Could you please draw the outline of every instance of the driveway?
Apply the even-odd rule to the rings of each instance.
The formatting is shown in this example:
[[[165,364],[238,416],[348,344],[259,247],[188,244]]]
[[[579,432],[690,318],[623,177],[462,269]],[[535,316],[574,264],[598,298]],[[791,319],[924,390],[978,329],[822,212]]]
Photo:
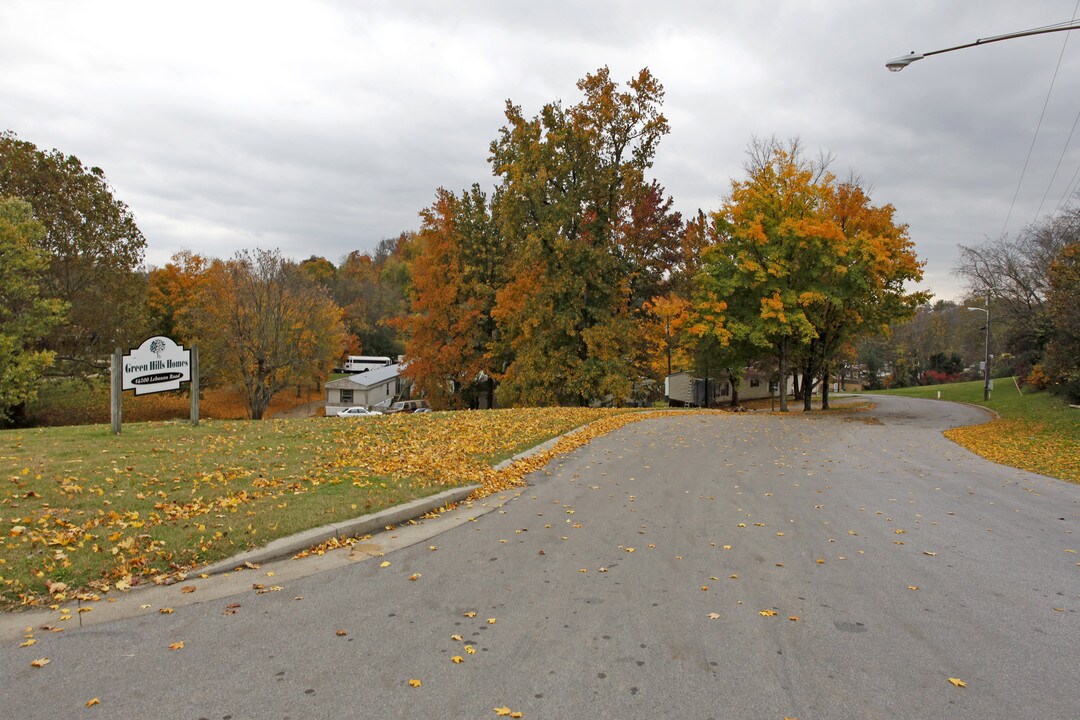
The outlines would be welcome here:
[[[1080,487],[984,461],[943,438],[942,429],[986,420],[981,409],[934,401],[877,396],[873,412],[825,415],[705,414],[635,423],[552,463],[511,503],[417,544],[323,573],[281,581],[289,561],[251,571],[244,593],[158,612],[157,601],[140,617],[57,633],[35,629],[32,647],[0,646],[5,715],[12,717],[267,718],[479,718],[519,711],[526,718],[839,718],[1069,718],[1080,708],[1080,528]],[[373,538],[367,549],[392,546],[395,531]],[[36,669],[29,662],[43,656],[51,663]]]

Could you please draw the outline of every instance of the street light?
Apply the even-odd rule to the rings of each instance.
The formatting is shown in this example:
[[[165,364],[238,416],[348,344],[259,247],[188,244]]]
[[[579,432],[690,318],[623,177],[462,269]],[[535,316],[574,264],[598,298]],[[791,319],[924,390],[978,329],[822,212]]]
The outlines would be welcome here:
[[[912,52],[889,60],[886,64],[886,68],[893,72],[899,72],[915,61],[934,55],[1010,39],[1035,35],[1080,29],[1080,19],[1074,19],[1047,26],[978,39],[972,42],[956,46],[923,53]]]
[[[967,310],[984,312],[986,316],[985,331],[984,354],[984,402],[989,401],[990,397],[990,366],[989,343],[990,316],[989,314],[989,293],[987,296],[987,308],[972,307],[968,307]]]

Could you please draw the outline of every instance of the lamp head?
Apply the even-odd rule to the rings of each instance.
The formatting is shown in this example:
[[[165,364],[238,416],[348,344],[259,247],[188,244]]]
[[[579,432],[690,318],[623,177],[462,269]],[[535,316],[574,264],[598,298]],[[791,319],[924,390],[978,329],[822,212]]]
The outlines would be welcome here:
[[[889,71],[898,72],[902,70],[913,62],[923,59],[924,55],[912,51],[911,53],[891,59],[886,63],[886,67]]]

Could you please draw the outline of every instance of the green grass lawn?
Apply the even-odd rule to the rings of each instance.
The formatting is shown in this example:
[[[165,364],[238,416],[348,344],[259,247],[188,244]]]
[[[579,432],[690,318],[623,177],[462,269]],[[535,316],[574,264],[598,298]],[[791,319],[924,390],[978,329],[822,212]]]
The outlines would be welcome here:
[[[1070,407],[1062,398],[1043,392],[1019,391],[1012,379],[995,379],[990,401],[983,401],[983,381],[917,387],[880,391],[871,394],[901,395],[911,397],[937,398],[939,393],[942,400],[965,402],[987,407],[1000,415],[999,419],[984,425],[947,431],[947,437],[994,461],[1080,483],[1080,410]]]
[[[484,481],[492,463],[590,421],[621,414],[613,410],[550,408],[387,416],[375,419],[318,418],[253,421],[207,421],[195,428],[182,421],[125,424],[119,437],[111,434],[107,425],[0,430],[0,605],[10,606],[47,599],[47,582],[62,582],[74,588],[100,588],[117,581],[132,583],[218,560],[295,532],[375,511],[449,488]]]

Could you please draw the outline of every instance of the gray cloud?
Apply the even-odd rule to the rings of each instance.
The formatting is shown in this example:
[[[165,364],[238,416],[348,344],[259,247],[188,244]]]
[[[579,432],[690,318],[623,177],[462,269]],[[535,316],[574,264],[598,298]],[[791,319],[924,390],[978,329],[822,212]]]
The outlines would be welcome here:
[[[114,0],[90,4],[9,0],[0,10],[0,114],[6,127],[43,148],[57,147],[105,170],[119,197],[132,207],[149,242],[148,263],[161,264],[182,247],[220,257],[252,246],[277,247],[296,258],[316,254],[335,259],[418,225],[417,212],[432,201],[435,189],[494,184],[486,160],[508,98],[531,114],[550,99],[576,100],[575,80],[605,64],[622,80],[647,65],[664,84],[672,131],[659,148],[654,171],[684,213],[716,208],[741,170],[750,136],[800,137],[807,148],[831,151],[837,175],[853,171],[872,187],[875,201],[893,203],[928,265],[926,285],[947,298],[962,290],[950,274],[957,247],[1001,232],[1066,34],[1021,39],[929,58],[896,75],[884,71],[884,60],[912,49],[924,51],[1068,19],[1075,1],[989,2],[973,6],[917,0],[896,6],[861,1],[737,3],[565,2],[252,2],[164,4]],[[1008,230],[1032,223],[1079,107],[1080,37],[1067,44],[1056,86]],[[1043,212],[1053,209],[1080,162],[1080,136],[1067,151]]]

